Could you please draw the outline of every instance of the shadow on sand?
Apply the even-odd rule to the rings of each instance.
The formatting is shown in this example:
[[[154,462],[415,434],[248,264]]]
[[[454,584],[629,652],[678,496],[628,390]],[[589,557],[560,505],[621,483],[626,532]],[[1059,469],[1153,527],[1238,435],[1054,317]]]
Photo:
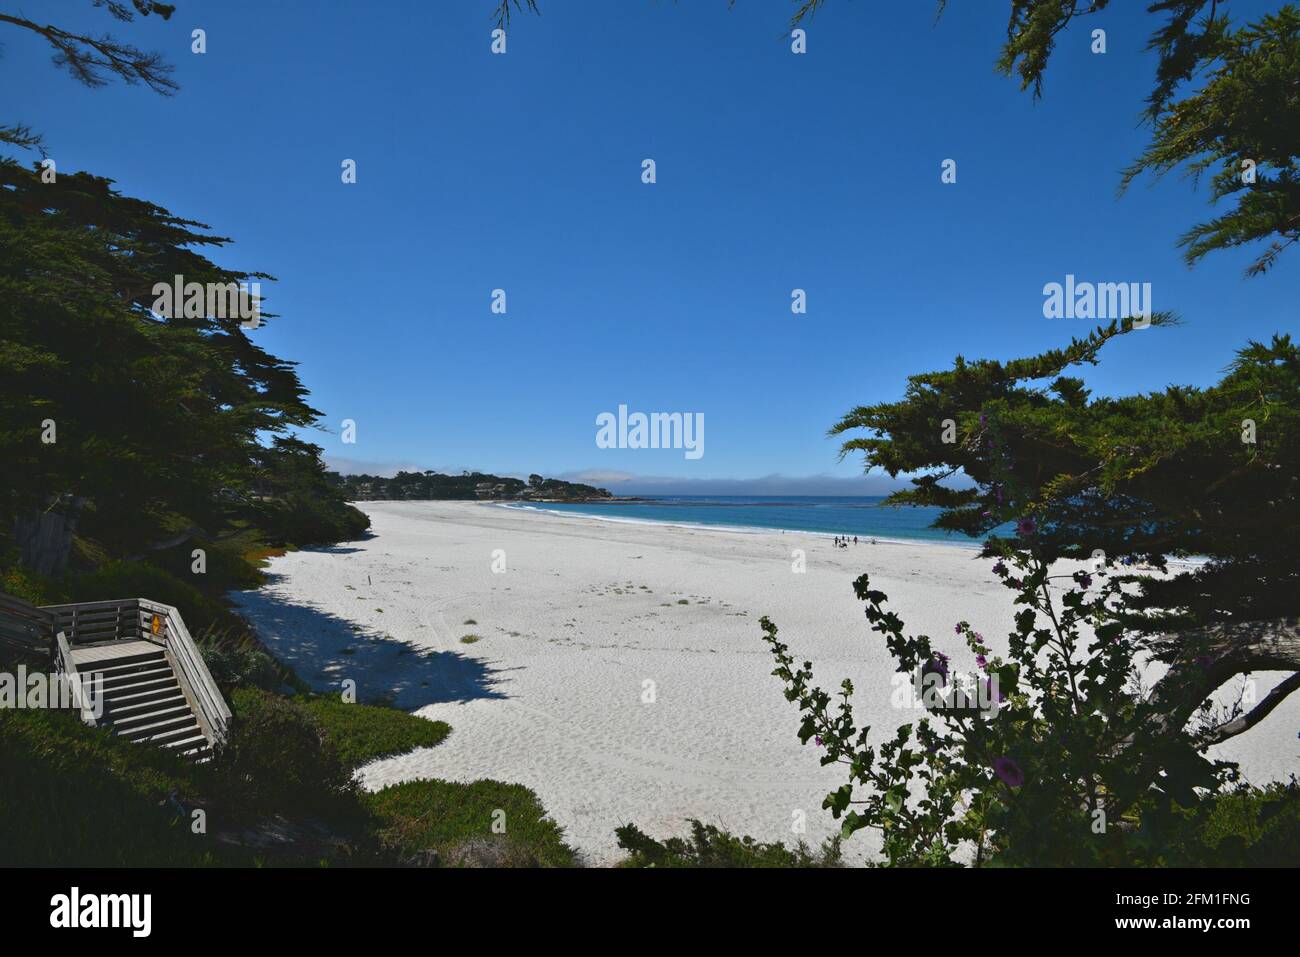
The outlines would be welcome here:
[[[357,700],[364,702],[385,698],[408,712],[429,704],[509,697],[499,689],[504,670],[458,652],[421,649],[411,643],[359,625],[306,604],[292,603],[264,588],[232,595],[241,614],[251,623],[269,650],[318,691],[342,690],[345,679],[356,681]],[[268,575],[267,584],[273,586],[282,576]]]

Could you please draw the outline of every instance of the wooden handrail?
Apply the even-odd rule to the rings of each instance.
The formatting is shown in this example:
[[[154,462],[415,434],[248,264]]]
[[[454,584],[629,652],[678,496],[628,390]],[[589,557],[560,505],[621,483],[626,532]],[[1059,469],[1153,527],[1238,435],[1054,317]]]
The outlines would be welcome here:
[[[0,593],[0,644],[21,652],[49,653],[54,633],[54,616],[44,609],[9,595]]]
[[[53,614],[56,628],[62,628],[72,645],[96,641],[108,641],[142,637],[138,617],[138,598],[115,600],[73,603],[43,606],[43,610]]]
[[[82,682],[72,654],[71,647],[64,633],[60,630],[55,637],[55,656],[58,670],[74,690],[78,701],[80,716],[83,722],[92,726],[97,725],[97,718],[85,696],[85,688]]]
[[[141,599],[138,604],[141,611],[161,616],[164,621],[163,630],[164,644],[178,681],[197,718],[204,733],[214,747],[225,742],[228,735],[231,713],[178,610],[172,606]]]

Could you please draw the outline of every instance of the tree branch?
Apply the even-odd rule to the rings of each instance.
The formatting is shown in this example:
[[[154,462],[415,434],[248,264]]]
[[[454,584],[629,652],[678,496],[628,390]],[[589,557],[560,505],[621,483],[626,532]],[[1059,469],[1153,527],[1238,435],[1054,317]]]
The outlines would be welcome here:
[[[1182,729],[1207,695],[1235,676],[1254,671],[1300,671],[1300,618],[1287,618],[1272,620],[1221,624],[1178,634],[1179,655],[1171,664],[1170,670],[1153,688],[1148,700],[1160,713],[1161,729]]]
[[[164,61],[159,53],[148,53],[130,45],[118,42],[110,34],[99,37],[70,33],[52,25],[42,25],[21,17],[0,13],[0,23],[8,23],[33,32],[44,38],[55,50],[54,63],[65,68],[77,79],[88,87],[105,86],[104,71],[112,72],[129,84],[143,83],[162,95],[170,95],[179,88],[171,78],[172,66]]]
[[[1274,620],[1225,623],[1169,636],[1178,642],[1179,652],[1168,673],[1155,684],[1145,703],[1152,710],[1151,725],[1125,737],[1119,747],[1139,747],[1155,754],[1155,740],[1179,733],[1187,724],[1206,698],[1231,678],[1244,673],[1266,670],[1300,671],[1300,620],[1294,617]],[[1292,674],[1249,714],[1221,725],[1195,740],[1206,747],[1240,733],[1259,721],[1300,685],[1300,675]],[[1140,795],[1136,793],[1107,812],[1119,819]],[[1153,778],[1158,770],[1153,759],[1146,759],[1146,779]],[[1141,769],[1136,776],[1143,780]]]
[[[1199,736],[1201,742],[1208,745],[1218,744],[1247,730],[1257,724],[1281,703],[1291,693],[1300,687],[1300,672],[1296,672],[1277,686],[1249,712],[1214,728]]]

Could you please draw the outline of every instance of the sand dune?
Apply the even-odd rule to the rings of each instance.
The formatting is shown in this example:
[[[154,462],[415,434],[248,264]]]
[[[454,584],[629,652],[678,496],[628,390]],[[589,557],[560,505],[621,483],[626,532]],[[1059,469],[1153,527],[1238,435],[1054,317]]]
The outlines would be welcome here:
[[[425,776],[462,780],[490,777],[529,785],[591,864],[608,864],[619,856],[613,828],[631,821],[657,837],[681,833],[692,816],[767,840],[818,842],[837,827],[820,802],[844,780],[840,769],[820,767],[816,749],[797,742],[798,714],[784,698],[757,620],[770,615],[797,656],[813,660],[821,685],[832,691],[845,676],[854,680],[859,716],[885,734],[918,714],[890,707],[892,662],[880,638],[870,632],[850,583],[866,570],[913,632],[928,632],[961,670],[975,667],[952,625],[967,618],[1001,651],[1014,614],[1009,594],[972,550],[937,544],[881,544],[834,549],[827,538],[793,533],[753,533],[620,523],[567,515],[529,514],[484,503],[362,503],[373,522],[373,537],[350,545],[288,554],[273,561],[270,585],[236,597],[271,649],[320,690],[354,679],[362,699],[391,694],[402,708],[451,723],[454,733],[441,746],[370,764],[359,773],[367,788]],[[1300,701],[1291,700],[1225,750],[1256,783],[1283,777],[1294,762]],[[849,859],[860,860],[877,849],[872,835],[861,831],[846,845]],[[806,573],[792,572],[792,549],[806,551]],[[1278,678],[1259,675],[1261,697]],[[793,830],[803,813],[806,832]]]

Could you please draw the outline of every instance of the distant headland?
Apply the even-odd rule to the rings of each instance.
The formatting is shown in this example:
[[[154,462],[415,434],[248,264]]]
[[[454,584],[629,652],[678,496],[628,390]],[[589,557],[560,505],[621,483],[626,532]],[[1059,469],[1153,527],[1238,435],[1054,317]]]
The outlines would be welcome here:
[[[401,471],[391,477],[363,474],[345,475],[335,472],[326,473],[330,482],[340,487],[348,501],[406,500],[480,500],[558,502],[586,502],[612,500],[613,496],[607,489],[531,474],[526,481],[513,477],[503,477],[481,472],[463,472],[457,476],[430,471],[416,472]]]

